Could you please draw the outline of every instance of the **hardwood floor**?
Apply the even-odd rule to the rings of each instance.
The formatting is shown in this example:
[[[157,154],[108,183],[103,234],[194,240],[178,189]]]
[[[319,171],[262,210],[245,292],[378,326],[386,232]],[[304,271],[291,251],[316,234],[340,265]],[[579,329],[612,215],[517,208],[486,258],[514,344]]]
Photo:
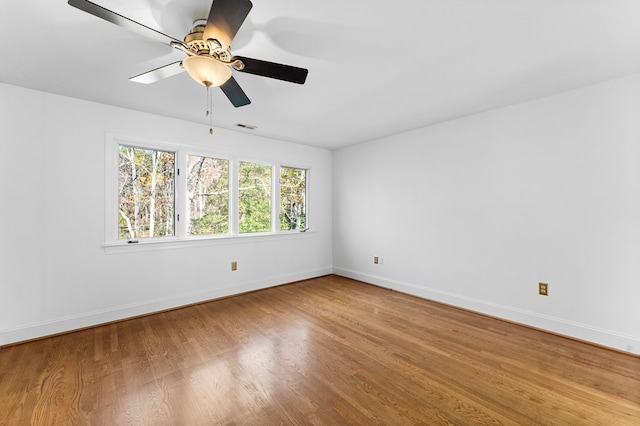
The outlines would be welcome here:
[[[0,349],[0,425],[216,425],[307,425],[393,425],[488,424],[525,425],[640,425],[640,358],[597,347],[335,276],[328,276]]]

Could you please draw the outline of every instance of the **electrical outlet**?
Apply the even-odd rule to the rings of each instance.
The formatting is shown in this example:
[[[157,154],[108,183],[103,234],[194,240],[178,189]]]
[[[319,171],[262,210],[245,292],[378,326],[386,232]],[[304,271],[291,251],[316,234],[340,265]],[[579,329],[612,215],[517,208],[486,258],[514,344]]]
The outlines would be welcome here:
[[[237,261],[232,261],[231,264],[231,271],[236,271],[237,269]]]
[[[374,264],[379,264],[379,258],[378,256],[374,256],[374,260],[373,258]]]
[[[539,295],[548,296],[548,284],[546,283],[539,283]]]

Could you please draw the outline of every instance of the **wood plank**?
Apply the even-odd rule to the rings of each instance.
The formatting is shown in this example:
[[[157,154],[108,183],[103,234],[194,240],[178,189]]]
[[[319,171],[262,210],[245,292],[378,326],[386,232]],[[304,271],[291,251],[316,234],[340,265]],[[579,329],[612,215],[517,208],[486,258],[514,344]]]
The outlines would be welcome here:
[[[0,425],[45,424],[317,424],[445,424],[640,425],[640,358],[336,276],[327,276],[17,345],[0,348],[0,414]]]

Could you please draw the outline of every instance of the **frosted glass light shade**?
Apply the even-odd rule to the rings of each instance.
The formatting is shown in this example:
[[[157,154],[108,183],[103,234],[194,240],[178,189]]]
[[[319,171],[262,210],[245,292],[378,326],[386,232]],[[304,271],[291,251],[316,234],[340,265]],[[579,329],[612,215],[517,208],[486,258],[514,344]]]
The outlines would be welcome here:
[[[200,56],[187,56],[182,62],[182,64],[187,73],[197,82],[206,86],[220,86],[226,82],[231,77],[232,73],[231,69],[226,65],[210,56],[204,55]]]

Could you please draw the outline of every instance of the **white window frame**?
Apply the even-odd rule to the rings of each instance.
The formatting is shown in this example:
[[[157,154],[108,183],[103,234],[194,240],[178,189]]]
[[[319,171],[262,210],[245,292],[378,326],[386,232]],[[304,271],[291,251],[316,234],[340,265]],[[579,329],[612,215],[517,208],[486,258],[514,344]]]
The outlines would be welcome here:
[[[310,229],[309,220],[309,200],[310,172],[310,168],[285,164],[280,164],[277,168],[277,198],[278,202],[277,211],[277,217],[276,230],[280,233],[286,233],[305,232]],[[280,176],[282,168],[288,168],[292,169],[305,170],[306,185],[305,186],[305,229],[281,230],[280,227],[280,205],[281,203]]]
[[[221,155],[206,151],[194,149],[182,149],[180,157],[176,162],[179,166],[179,170],[184,170],[184,173],[179,177],[180,185],[180,195],[185,198],[179,208],[183,210],[183,219],[180,224],[181,232],[181,239],[188,240],[196,240],[222,238],[226,238],[234,235],[234,230],[237,226],[237,218],[233,218],[233,199],[232,195],[237,187],[237,178],[235,184],[233,181],[235,170],[235,162],[231,156]],[[228,162],[229,184],[229,215],[228,219],[229,227],[229,232],[224,234],[190,235],[187,234],[188,221],[189,217],[188,212],[189,207],[187,197],[187,181],[186,177],[187,169],[187,157],[190,155],[225,160]]]
[[[116,135],[110,135],[105,144],[105,223],[105,244],[136,244],[142,241],[152,241],[156,242],[167,241],[174,241],[180,238],[179,231],[178,217],[179,213],[177,208],[180,202],[177,189],[178,183],[177,169],[178,155],[179,150],[177,145],[164,142],[149,141],[140,139],[127,138],[123,138]],[[119,200],[118,182],[119,152],[120,145],[130,146],[137,148],[161,151],[174,152],[174,236],[152,237],[147,237],[143,239],[129,240],[120,239],[118,235],[118,215],[113,213],[118,212]]]
[[[183,144],[171,142],[132,137],[113,133],[106,133],[105,141],[105,227],[103,248],[107,254],[142,251],[159,250],[215,244],[235,244],[241,241],[249,242],[257,238],[263,239],[270,237],[284,238],[288,237],[295,238],[314,233],[310,230],[310,210],[311,167],[307,165],[283,163],[261,159],[238,157],[196,148],[187,147]],[[116,212],[119,204],[118,182],[119,152],[119,145],[131,146],[145,149],[175,152],[174,193],[175,236],[165,237],[149,237],[138,239],[134,244],[118,237],[118,225]],[[194,155],[227,160],[229,165],[229,234],[187,235],[187,184],[186,179],[188,155]],[[246,233],[239,233],[239,174],[239,162],[247,162],[271,166],[271,231]],[[280,230],[280,169],[286,167],[306,170],[306,230]]]
[[[243,237],[248,236],[271,235],[276,234],[274,226],[274,200],[275,194],[274,189],[274,182],[275,170],[278,166],[276,164],[263,160],[259,160],[242,158],[238,158],[235,165],[234,172],[235,190],[233,193],[233,197],[235,204],[233,214],[235,219],[234,236]],[[239,165],[244,162],[268,166],[272,169],[271,170],[271,230],[269,231],[241,233],[239,229]]]

